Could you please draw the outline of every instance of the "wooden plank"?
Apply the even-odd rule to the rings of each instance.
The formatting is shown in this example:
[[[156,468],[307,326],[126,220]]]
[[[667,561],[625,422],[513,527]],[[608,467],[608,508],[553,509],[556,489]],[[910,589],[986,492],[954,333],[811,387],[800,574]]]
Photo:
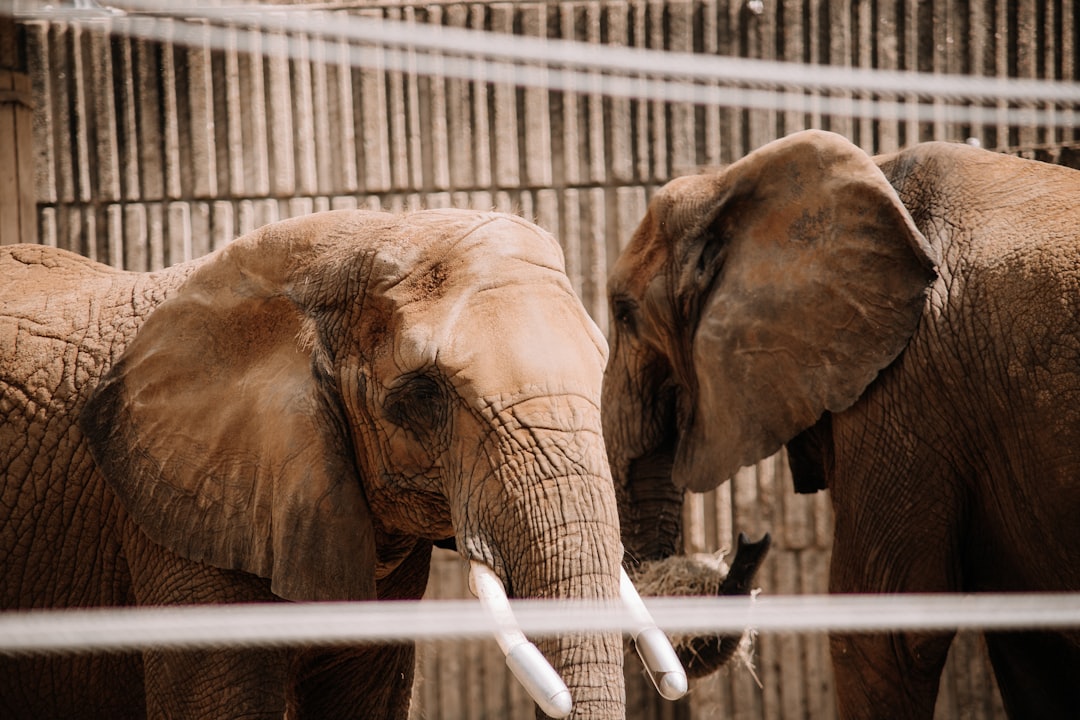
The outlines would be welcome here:
[[[96,27],[87,31],[84,50],[89,65],[88,82],[85,90],[88,96],[86,107],[90,114],[86,131],[92,134],[92,140],[86,139],[92,165],[90,180],[93,186],[87,190],[99,201],[115,202],[121,198],[119,156],[111,42],[103,27]]]
[[[267,122],[267,144],[269,159],[269,193],[278,196],[287,196],[295,193],[296,181],[293,116],[291,108],[291,90],[289,59],[287,54],[288,38],[281,32],[269,32],[264,34],[263,60],[265,79]]]
[[[885,71],[894,71],[900,69],[900,58],[898,32],[898,4],[896,0],[877,0],[878,20],[875,41],[877,50],[875,64],[878,69]],[[877,153],[892,152],[900,148],[900,119],[893,115],[877,121],[877,136],[873,151]],[[899,100],[896,96],[890,94],[878,97],[886,101]]]
[[[570,188],[562,192],[562,229],[561,240],[564,251],[566,266],[566,272],[572,286],[578,295],[582,296],[585,290],[585,272],[583,260],[582,239],[582,203],[581,192],[575,188]],[[605,324],[598,323],[601,328],[607,327]]]
[[[422,106],[427,113],[420,117],[419,131],[423,139],[426,185],[438,189],[445,189],[451,187],[450,166],[450,141],[447,113],[446,80],[442,75],[424,75],[420,77],[419,90]],[[427,18],[429,25],[442,25],[442,6],[434,5],[427,9]],[[368,147],[365,139],[365,152]]]
[[[419,143],[420,131],[417,123],[410,124],[410,120],[418,116],[418,109],[411,104],[416,103],[416,76],[397,70],[387,70],[385,74],[387,87],[388,124],[390,181],[392,187],[399,190],[422,186],[423,178]],[[403,15],[401,8],[385,8],[386,19],[401,22]],[[409,20],[414,19],[410,9]]]
[[[1015,61],[1016,77],[1023,79],[1030,79],[1038,77],[1037,63],[1039,51],[1039,40],[1037,30],[1036,0],[1017,0],[1014,17],[1016,40]],[[1040,133],[1034,121],[1018,125],[1014,131],[1015,137],[1011,144],[1023,148],[1030,148],[1040,142]]]
[[[57,81],[49,40],[50,25],[41,21],[31,21],[23,24],[26,41],[27,67],[31,82],[34,107],[31,115],[33,138],[36,198],[41,203],[55,203],[57,199],[54,145],[55,132],[53,107],[54,99],[53,84]]]
[[[610,107],[608,118],[608,130],[610,141],[610,150],[608,157],[610,180],[618,185],[629,183],[636,179],[634,159],[633,129],[631,120],[633,116],[632,101],[625,97],[612,97],[607,100]],[[625,47],[629,45],[629,26],[630,6],[626,3],[607,3],[603,8],[604,18],[603,25],[607,34],[607,44],[612,47]]]
[[[601,184],[607,181],[607,151],[605,143],[606,111],[604,105],[604,96],[598,91],[587,93],[584,99],[586,111],[587,143],[588,153],[587,157],[588,179],[593,183]],[[588,2],[583,5],[585,31],[583,39],[591,44],[599,44],[601,37],[601,15],[599,2]],[[590,83],[590,89],[601,87],[601,78],[597,75]]]
[[[691,103],[670,103],[669,108],[670,124],[668,130],[670,138],[671,165],[670,172],[672,176],[688,175],[695,172],[699,164],[698,156],[695,108]],[[694,49],[695,16],[694,15],[695,5],[690,3],[670,3],[668,7],[667,20],[667,47],[673,53],[691,53]]]
[[[161,48],[161,97],[163,112],[162,142],[163,154],[161,160],[164,176],[164,197],[174,200],[184,197],[181,172],[179,112],[180,102],[178,97],[176,48],[166,39]],[[166,27],[171,27],[171,20]]]
[[[533,187],[546,187],[551,185],[553,181],[551,124],[549,102],[550,91],[546,88],[529,86],[522,90],[524,105],[528,110],[523,117],[524,144],[527,150],[524,154],[524,180],[527,185]],[[534,38],[546,38],[548,17],[546,3],[522,3],[518,10],[522,34]]]
[[[141,183],[141,165],[139,159],[139,88],[137,84],[137,72],[135,66],[135,40],[129,36],[121,35],[114,38],[113,42],[117,49],[118,67],[113,68],[116,81],[117,102],[119,109],[117,120],[118,133],[119,173],[122,198],[127,201],[142,200]]]
[[[776,59],[776,12],[777,2],[762,4],[762,8],[759,13],[749,9],[744,14],[748,42],[747,57],[771,61]],[[776,138],[777,112],[771,109],[748,110],[747,117],[747,151],[758,148]]]
[[[490,83],[474,83],[472,87],[473,106],[472,112],[475,137],[471,140],[474,147],[474,164],[475,182],[478,187],[490,187],[495,175],[493,167],[492,144],[495,139],[491,129],[492,118],[490,114]],[[470,6],[470,27],[479,30],[485,29],[486,7],[480,3]]]
[[[16,118],[17,102],[2,102],[0,106],[0,245],[20,243],[22,237],[19,196],[21,191],[18,159],[20,151],[16,129]],[[12,71],[0,68],[0,91],[10,91],[14,83]]]
[[[649,142],[651,153],[651,163],[649,179],[664,182],[672,177],[672,172],[669,166],[669,132],[667,122],[667,103],[659,101],[650,101],[648,105],[649,111]],[[648,39],[647,43],[649,48],[655,50],[663,50],[665,46],[664,19],[666,5],[664,0],[648,0],[646,4],[646,15],[644,26]]]
[[[582,151],[586,138],[582,137],[581,127],[585,110],[583,101],[577,92],[560,92],[557,97],[562,110],[556,120],[557,130],[553,150],[561,159],[560,168],[561,178],[558,171],[555,174],[560,185],[576,186],[582,183],[586,173],[583,169]],[[575,3],[560,3],[558,19],[559,37],[565,40],[577,40],[577,18],[580,7]]]
[[[226,246],[237,236],[234,204],[229,200],[219,200],[210,204],[210,208],[209,251],[217,250]]]
[[[185,202],[175,201],[167,204],[167,218],[165,235],[166,239],[166,264],[170,266],[193,259],[192,244],[192,229],[189,204]]]
[[[160,202],[144,203],[146,221],[146,253],[147,271],[157,271],[166,267],[166,249],[164,208]]]
[[[119,256],[125,269],[138,272],[150,271],[150,251],[148,219],[146,206],[141,203],[126,203],[121,208],[123,219],[122,245]]]
[[[183,52],[180,69],[185,73],[186,91],[178,106],[181,138],[180,157],[187,177],[186,186],[191,196],[204,199],[215,197],[218,191],[216,139],[214,133],[214,122],[213,73],[209,48],[208,29],[204,27],[200,33],[201,42],[187,46]]]
[[[167,51],[160,43],[137,38],[132,44],[133,83],[137,89],[137,103],[135,107],[137,129],[133,148],[140,175],[138,196],[144,200],[163,200],[166,196],[166,159],[163,153],[165,145],[165,109],[163,105],[165,70],[162,57]]]
[[[505,83],[496,83],[491,90],[494,110],[492,129],[494,141],[494,183],[499,188],[517,187],[520,183],[520,173],[519,162],[521,157],[518,140],[517,92],[515,86]],[[513,31],[515,12],[515,4],[498,2],[489,5],[490,31],[509,34]]]
[[[780,7],[782,17],[777,22],[783,48],[778,48],[777,60],[794,63],[804,63],[808,61],[807,48],[803,38],[805,28],[804,5],[801,0],[782,0]],[[787,134],[804,129],[808,124],[804,113],[796,109],[788,109],[778,116],[779,134]]]
[[[296,163],[296,194],[313,195],[319,191],[317,168],[316,133],[315,114],[325,115],[324,106],[315,106],[313,100],[311,40],[305,33],[292,36],[291,46],[293,54],[290,61],[292,94],[290,106],[293,112],[294,140]]]
[[[440,83],[445,92],[443,98],[445,117],[445,147],[439,149],[445,153],[449,169],[449,188],[469,188],[475,186],[473,167],[474,163],[473,148],[472,105],[470,95],[472,81],[456,78],[447,78]],[[445,24],[450,27],[467,28],[470,8],[464,5],[450,5],[443,11]]]

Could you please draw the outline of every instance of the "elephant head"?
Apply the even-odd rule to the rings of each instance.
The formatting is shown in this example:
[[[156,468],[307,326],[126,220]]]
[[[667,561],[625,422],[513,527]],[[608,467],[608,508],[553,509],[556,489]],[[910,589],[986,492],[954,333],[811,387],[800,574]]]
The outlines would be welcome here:
[[[610,275],[611,354],[603,385],[604,432],[617,491],[627,554],[636,559],[658,559],[678,551],[682,493],[713,489],[740,468],[772,454],[823,419],[852,405],[866,387],[904,348],[922,313],[928,286],[935,276],[935,255],[881,171],[866,154],[836,134],[808,131],[771,143],[722,170],[673,180],[658,192]],[[809,476],[795,468],[800,490],[812,491],[822,486],[820,474]]]
[[[550,235],[517,217],[446,209],[406,215],[337,211],[276,223],[239,239],[199,263],[179,288],[151,314],[88,401],[81,419],[97,464],[136,523],[150,539],[184,557],[269,578],[274,594],[292,600],[372,599],[415,542],[452,538],[464,559],[491,567],[514,598],[617,598],[621,551],[616,503],[602,438],[599,399],[607,345],[568,283],[559,246]],[[541,642],[573,694],[576,717],[622,716],[621,639],[609,634]]]

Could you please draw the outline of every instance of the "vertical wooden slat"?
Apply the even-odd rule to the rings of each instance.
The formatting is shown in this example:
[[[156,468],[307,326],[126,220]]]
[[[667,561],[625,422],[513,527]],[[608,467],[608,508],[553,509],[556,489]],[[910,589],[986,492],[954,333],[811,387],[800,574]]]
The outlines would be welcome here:
[[[524,142],[526,150],[524,154],[524,182],[531,187],[543,187],[550,186],[553,178],[552,159],[551,124],[549,102],[549,92],[546,88],[534,87],[526,87],[522,90],[524,105],[527,109],[523,119]],[[547,5],[539,3],[527,3],[521,5],[519,11],[522,34],[534,38],[545,38],[547,34]]]
[[[146,219],[146,256],[147,270],[154,271],[163,269],[166,265],[166,248],[164,208],[160,202],[144,204]]]
[[[49,39],[50,25],[37,20],[23,25],[26,38],[27,70],[30,77],[33,106],[32,120],[36,192],[36,202],[55,203],[57,199],[56,179],[55,134],[53,107],[56,93],[55,86],[57,78]]]
[[[441,83],[445,89],[445,110],[446,153],[449,172],[448,188],[469,188],[475,186],[473,167],[473,144],[474,130],[472,126],[471,81],[455,78],[447,78]],[[450,5],[443,10],[445,24],[450,27],[462,29],[467,27],[469,16],[469,8],[464,5]]]
[[[87,96],[94,93],[87,87],[92,81],[92,74],[87,68],[87,59],[88,32],[81,26],[74,26],[70,35],[71,43],[73,105],[70,120],[74,135],[72,142],[74,168],[72,173],[75,197],[82,202],[90,202],[94,197],[94,188],[92,174],[91,121],[94,116],[89,104],[94,101]]]
[[[419,139],[420,131],[414,119],[419,111],[414,107],[416,76],[399,70],[388,70],[385,74],[387,87],[389,154],[389,162],[392,187],[399,190],[422,186],[423,179]],[[402,11],[398,8],[386,8],[386,18],[392,21],[402,21]]]
[[[494,141],[494,183],[500,188],[516,187],[520,183],[518,135],[517,90],[513,85],[498,83],[492,88],[494,112],[494,117],[492,130]],[[512,3],[500,3],[490,5],[490,31],[509,34],[513,31],[515,7]]]
[[[169,199],[176,200],[184,196],[181,173],[180,145],[179,110],[178,100],[176,48],[166,40],[161,49],[161,96],[163,110],[162,145],[162,155],[161,162],[164,172],[164,195]]]
[[[491,127],[492,119],[490,112],[490,85],[486,83],[472,83],[472,112],[474,136],[471,141],[474,148],[475,180],[477,187],[490,188],[494,177],[492,153],[492,145],[495,140]],[[486,22],[486,7],[480,3],[470,6],[470,27],[477,30],[484,30]]]
[[[150,252],[148,220],[146,206],[141,203],[128,203],[121,207],[123,218],[122,264],[125,269],[138,272],[150,270]]]
[[[296,171],[296,187],[294,192],[304,195],[315,195],[319,189],[317,172],[316,129],[315,114],[326,115],[323,107],[316,107],[313,103],[311,41],[306,34],[298,34],[292,38],[291,47],[294,55],[290,58],[291,100],[290,105],[293,111],[294,125],[294,140]]]
[[[856,13],[856,22],[853,28],[855,35],[856,57],[854,63],[858,68],[871,69],[874,63],[873,52],[873,3],[869,0],[858,0],[853,6]],[[874,123],[865,113],[873,106],[871,96],[867,93],[860,93],[856,102],[858,108],[862,111],[854,123],[852,140],[858,145],[868,152],[873,153],[875,148]]]
[[[276,196],[288,196],[296,190],[296,179],[294,143],[294,126],[291,99],[291,89],[288,53],[288,38],[280,31],[266,34],[263,61],[265,75],[267,123],[267,144],[269,160],[270,193]]]
[[[29,243],[37,240],[36,183],[34,164],[32,116],[32,84],[29,76],[23,72],[16,52],[15,27],[11,20],[0,18],[0,40],[11,43],[0,58],[0,119],[0,244]]]
[[[669,110],[670,118],[671,175],[676,176],[690,174],[696,170],[699,164],[697,149],[696,116],[694,106],[688,103],[672,103]],[[667,37],[668,50],[682,54],[694,51],[694,3],[671,3],[668,10]]]
[[[182,126],[181,157],[188,175],[191,196],[204,199],[215,197],[218,191],[217,174],[217,154],[215,146],[213,88],[213,72],[208,44],[208,30],[204,28],[201,44],[188,46],[182,54],[187,85],[186,92],[179,107]]]
[[[757,59],[772,60],[776,59],[775,36],[775,24],[776,2],[762,6],[760,11],[747,10],[742,14],[746,21],[747,44],[748,56]],[[747,112],[747,151],[755,149],[774,139],[776,135],[777,114],[775,110],[767,109],[758,109]]]
[[[1039,52],[1039,46],[1036,4],[1036,0],[1017,0],[1015,14],[1015,76],[1022,79],[1037,78],[1037,63]],[[1034,122],[1022,123],[1016,130],[1013,145],[1023,148],[1030,148],[1039,142],[1039,130]]]
[[[425,75],[420,78],[420,91],[427,114],[421,119],[426,159],[425,166],[427,176],[426,184],[434,188],[445,189],[451,186],[450,169],[450,140],[447,113],[446,80],[439,75],[429,76]],[[430,25],[442,25],[443,8],[437,5],[427,8],[427,20]],[[365,153],[367,150],[367,140],[365,140]]]
[[[86,55],[89,72],[87,88],[87,108],[90,112],[88,130],[91,135],[89,158],[92,188],[90,192],[98,199],[106,201],[118,201],[121,197],[120,186],[119,157],[113,76],[113,68],[110,39],[104,28],[93,28],[86,34]]]
[[[620,185],[629,183],[635,180],[634,165],[634,155],[631,99],[624,97],[613,97],[608,100],[610,108],[608,119],[608,130],[610,138],[609,166],[612,181]],[[629,43],[629,22],[630,6],[626,2],[606,3],[603,8],[604,18],[602,25],[606,28],[608,45],[612,47],[626,47]]]
[[[664,182],[672,177],[669,165],[669,134],[667,120],[667,103],[660,101],[650,101],[648,105],[649,111],[649,147],[651,164],[649,178]],[[663,0],[647,0],[645,7],[646,15],[643,29],[647,34],[647,46],[653,50],[663,50],[665,46],[665,17],[667,6]]]
[[[874,29],[877,50],[875,67],[884,71],[897,71],[900,67],[898,28],[898,4],[896,0],[877,0],[877,23]],[[872,152],[883,153],[895,151],[900,148],[900,119],[891,113],[890,115],[877,121],[877,140]],[[891,102],[900,99],[888,93],[883,99]]]
[[[576,186],[582,183],[584,175],[582,168],[582,147],[585,141],[580,130],[580,116],[583,111],[580,107],[582,102],[578,93],[564,92],[559,95],[561,103],[561,114],[558,120],[557,147],[559,148],[562,161],[560,182],[567,186]],[[574,3],[559,3],[558,30],[560,38],[566,40],[576,40],[576,33],[578,6]]]
[[[117,47],[118,67],[115,68],[117,99],[119,110],[117,122],[121,189],[123,199],[130,201],[142,199],[141,184],[141,166],[139,160],[138,87],[136,79],[134,40],[125,33],[119,34],[112,40]],[[127,28],[122,21],[117,29],[120,33]]]
[[[606,115],[603,95],[598,91],[601,84],[599,76],[595,76],[590,83],[590,89],[597,89],[586,96],[588,138],[587,142],[588,154],[588,178],[591,183],[602,184],[607,180],[608,173],[607,162],[607,151],[605,139]],[[587,2],[584,6],[585,41],[597,45],[601,38],[601,15],[599,2]]]

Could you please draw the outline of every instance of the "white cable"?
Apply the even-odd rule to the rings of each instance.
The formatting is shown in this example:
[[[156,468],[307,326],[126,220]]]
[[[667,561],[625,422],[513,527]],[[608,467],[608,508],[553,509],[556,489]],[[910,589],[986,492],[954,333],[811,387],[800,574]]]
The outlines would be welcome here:
[[[354,66],[469,80],[546,88],[560,91],[660,101],[871,118],[976,124],[1015,124],[1073,128],[1077,123],[1074,113],[1080,106],[1080,82],[934,74],[770,61],[633,48],[489,32],[320,11],[283,11],[280,7],[184,8],[179,12],[159,0],[133,0],[127,4],[153,14],[110,19],[110,29],[121,34],[211,48],[284,54],[299,59],[310,59],[309,51],[288,40],[301,33],[331,42],[349,41],[349,63]],[[43,17],[88,22],[83,15],[53,11],[20,18]],[[868,97],[827,97],[815,93],[861,94]]]
[[[9,611],[0,613],[0,653],[44,651],[134,650],[151,647],[268,646],[303,643],[351,643],[402,639],[489,638],[500,629],[490,616],[476,601],[435,600],[415,602],[396,602],[244,605],[36,611]],[[657,625],[669,633],[738,633],[751,626],[761,632],[801,633],[830,631],[939,630],[971,629],[1000,630],[1080,628],[1080,593],[1045,594],[857,595],[702,598],[647,598],[646,605]],[[640,626],[639,619],[625,607],[561,601],[510,601],[519,629],[531,637],[571,632],[630,632]]]

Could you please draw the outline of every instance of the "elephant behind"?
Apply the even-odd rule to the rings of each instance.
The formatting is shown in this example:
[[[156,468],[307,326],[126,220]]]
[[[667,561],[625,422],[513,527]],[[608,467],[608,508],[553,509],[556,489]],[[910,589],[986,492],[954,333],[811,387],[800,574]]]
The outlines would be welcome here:
[[[829,589],[836,593],[1080,591],[1080,197],[1080,172],[956,144],[930,143],[873,159],[838,135],[808,130],[771,143],[721,171],[676,179],[659,191],[609,278],[613,344],[603,391],[605,435],[620,501],[626,550],[642,557],[670,555],[676,548],[677,519],[683,488],[704,492],[738,470],[785,447],[798,492],[829,491],[836,519]],[[930,717],[952,634],[897,633],[831,637],[839,710],[844,717]],[[990,633],[986,640],[1005,704],[1012,717],[1066,717],[1080,706],[1080,633],[1070,632]]]
[[[339,210],[269,225],[200,260],[155,273],[124,273],[60,250],[36,245],[0,248],[0,608],[13,609],[299,600],[419,599],[425,589],[432,542],[452,538],[464,559],[491,567],[514,597],[604,599],[617,597],[622,553],[614,494],[601,433],[599,395],[607,345],[571,289],[556,240],[520,217],[448,209],[402,215]],[[406,717],[414,664],[412,643],[339,649],[163,651],[125,654],[0,658],[0,717],[84,717],[293,717]],[[616,633],[545,640],[540,645],[573,693],[575,718],[623,717],[622,640]]]

